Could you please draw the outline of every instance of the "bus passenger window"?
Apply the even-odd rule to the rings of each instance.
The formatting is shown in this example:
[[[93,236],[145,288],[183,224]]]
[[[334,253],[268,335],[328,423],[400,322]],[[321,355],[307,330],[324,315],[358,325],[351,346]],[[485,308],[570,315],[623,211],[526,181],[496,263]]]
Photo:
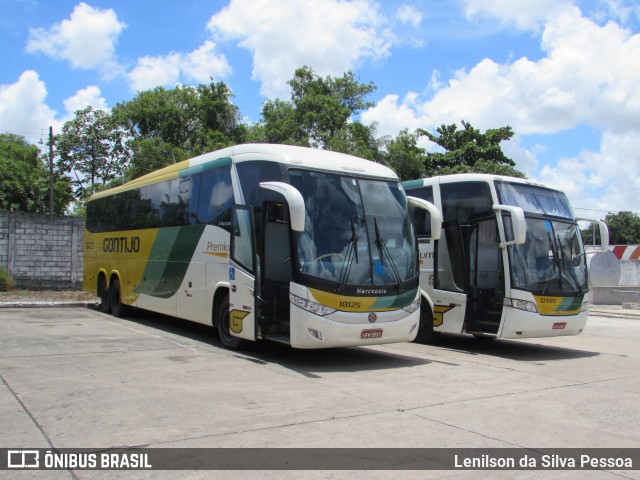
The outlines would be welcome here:
[[[201,181],[197,217],[199,223],[212,223],[221,217],[230,209],[234,202],[233,189],[230,176],[228,170],[215,170],[203,173]]]

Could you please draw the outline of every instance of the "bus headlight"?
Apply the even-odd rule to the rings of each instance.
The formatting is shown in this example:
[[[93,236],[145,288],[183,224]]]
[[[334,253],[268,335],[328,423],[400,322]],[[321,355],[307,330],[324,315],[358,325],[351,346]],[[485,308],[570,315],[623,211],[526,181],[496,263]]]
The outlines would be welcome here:
[[[538,310],[536,304],[532,302],[524,300],[505,297],[504,300],[504,306],[511,307],[516,309],[525,311],[533,313],[538,313]]]
[[[307,300],[291,293],[290,292],[289,297],[291,302],[295,305],[301,308],[317,315],[322,316],[328,315],[335,312],[336,310],[332,308]]]
[[[418,297],[418,298],[408,305],[402,308],[404,310],[408,312],[409,313],[413,313],[419,309],[421,304],[421,297]]]
[[[582,304],[580,312],[582,313],[583,312],[588,311],[589,307],[589,303],[590,302],[586,301]]]

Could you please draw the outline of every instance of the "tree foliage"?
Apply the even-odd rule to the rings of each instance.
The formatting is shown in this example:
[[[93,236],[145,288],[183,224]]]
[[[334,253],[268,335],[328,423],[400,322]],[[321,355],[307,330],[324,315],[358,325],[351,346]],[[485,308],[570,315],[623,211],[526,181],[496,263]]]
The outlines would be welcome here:
[[[92,191],[96,184],[106,185],[123,181],[129,157],[129,152],[125,146],[125,132],[115,124],[111,115],[101,110],[95,110],[90,106],[82,110],[77,111],[74,118],[64,124],[61,134],[56,139],[56,151],[59,157],[58,166],[63,172],[72,174],[76,198],[86,197],[86,190]]]
[[[457,124],[442,125],[436,129],[437,135],[422,129],[418,129],[417,134],[426,137],[431,141],[443,148],[446,152],[430,152],[425,155],[425,172],[428,176],[458,173],[491,173],[525,178],[524,174],[515,169],[515,162],[504,155],[500,143],[513,138],[513,130],[508,126],[495,129],[488,129],[484,134],[472,127],[470,123],[463,120],[462,124],[464,128],[459,130]]]
[[[36,146],[28,144],[23,137],[11,134],[0,134],[0,209],[36,213],[49,213],[49,171],[48,164],[39,156],[39,152]],[[54,172],[54,213],[63,213],[71,198],[69,181],[58,172]]]
[[[247,127],[241,123],[239,110],[232,102],[232,92],[224,82],[212,83],[195,86],[178,86],[173,89],[158,87],[152,90],[141,92],[132,100],[117,104],[112,113],[114,122],[126,131],[128,139],[127,145],[131,155],[131,167],[126,179],[132,179],[177,161],[243,142],[246,136]]]
[[[609,231],[609,242],[613,245],[636,245],[640,244],[640,216],[630,211],[620,211],[620,212],[607,214],[604,220],[608,227]],[[581,231],[584,244],[594,244],[593,233],[593,229],[591,226]],[[600,241],[598,233],[598,229],[596,229],[596,241]]]
[[[418,135],[415,133],[409,133],[408,129],[403,129],[398,136],[386,142],[386,163],[394,170],[401,180],[419,179],[425,176],[425,170],[424,166],[425,160],[425,149],[418,146]]]
[[[315,147],[346,153],[373,160],[380,160],[380,143],[375,137],[375,125],[367,126],[359,122],[356,118],[361,111],[374,105],[365,98],[377,88],[373,83],[361,84],[353,72],[348,72],[339,77],[320,77],[310,68],[305,66],[296,70],[293,77],[288,83],[291,88],[291,99],[287,101],[279,99],[268,100],[264,103],[262,111],[262,122],[252,129],[251,136],[265,142]]]

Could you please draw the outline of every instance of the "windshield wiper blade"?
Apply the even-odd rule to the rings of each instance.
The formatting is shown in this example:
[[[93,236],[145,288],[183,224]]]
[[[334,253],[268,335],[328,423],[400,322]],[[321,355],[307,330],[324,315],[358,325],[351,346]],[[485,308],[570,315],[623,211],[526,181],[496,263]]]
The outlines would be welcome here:
[[[352,236],[347,247],[345,254],[345,259],[344,264],[341,271],[339,279],[340,284],[339,287],[339,291],[343,291],[346,286],[349,276],[354,257],[355,257],[356,263],[359,263],[358,254],[358,236],[356,235],[354,222],[351,216],[351,224]]]
[[[377,222],[377,218],[374,218],[374,226],[376,238],[376,245],[379,251],[381,264],[385,267],[385,257],[391,273],[389,275],[396,284],[399,291],[403,291],[403,284],[395,263],[388,248],[385,243],[381,237],[378,226]]]
[[[542,289],[542,295],[546,294],[547,290],[550,288],[552,281],[555,277],[554,272],[557,268],[558,273],[559,287],[562,291],[562,283],[561,272],[559,262],[559,255],[555,243],[554,238],[551,233],[552,232],[547,232],[548,239],[552,254],[552,261],[548,263],[544,274],[542,280],[545,283]]]
[[[571,265],[568,265],[568,269],[574,282],[580,296],[584,293],[581,286],[579,282]],[[562,256],[562,260],[563,264],[568,262],[567,261],[567,257],[564,251],[564,249],[560,240],[560,236],[558,234],[558,245]]]

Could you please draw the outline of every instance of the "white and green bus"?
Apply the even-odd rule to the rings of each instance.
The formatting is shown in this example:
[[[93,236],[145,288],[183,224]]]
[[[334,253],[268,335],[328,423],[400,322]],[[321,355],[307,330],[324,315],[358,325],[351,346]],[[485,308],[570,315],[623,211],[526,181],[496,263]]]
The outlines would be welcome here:
[[[84,289],[100,296],[103,310],[118,316],[135,307],[215,326],[225,348],[237,348],[243,340],[273,340],[298,348],[319,348],[378,344],[413,340],[418,330],[420,301],[417,241],[404,189],[393,171],[379,164],[339,153],[284,145],[248,144],[227,148],[172,165],[115,188],[92,195],[87,205],[84,262]]]
[[[430,341],[436,332],[469,333],[479,338],[527,338],[580,334],[585,327],[588,314],[588,295],[587,260],[581,240],[578,224],[574,213],[564,193],[527,180],[486,174],[457,174],[403,182],[407,194],[432,202],[442,214],[442,236],[438,242],[432,238],[429,227],[429,212],[414,208],[414,221],[419,239],[422,293],[424,298],[418,341]],[[608,231],[604,222],[599,222],[604,251],[608,249]]]

